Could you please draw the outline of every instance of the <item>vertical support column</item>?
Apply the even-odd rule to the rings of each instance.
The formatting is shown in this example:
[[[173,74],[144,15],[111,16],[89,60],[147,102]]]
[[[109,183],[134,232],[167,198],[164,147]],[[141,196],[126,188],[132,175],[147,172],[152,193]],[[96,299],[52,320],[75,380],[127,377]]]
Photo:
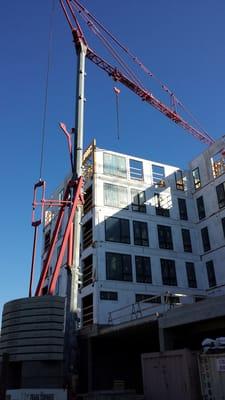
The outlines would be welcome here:
[[[66,325],[64,349],[65,377],[71,395],[75,396],[77,391],[78,367],[77,356],[78,350],[77,345],[77,329],[78,285],[78,273],[80,262],[80,248],[81,228],[82,206],[78,203],[73,223],[72,264],[68,269],[67,280],[67,294],[66,317]],[[84,104],[85,100],[84,95],[85,67],[85,60],[87,48],[80,38],[77,42],[76,36],[74,36],[77,54],[77,84],[76,103],[75,124],[75,128],[73,152],[73,179],[77,180],[82,174],[83,144],[84,110]]]
[[[87,47],[81,42],[80,42],[77,49],[78,60],[77,67],[77,84],[76,107],[76,113],[74,145],[73,158],[74,156],[74,165],[73,178],[76,179],[82,175],[83,142],[84,120],[84,104],[85,100],[84,95],[85,73],[85,60]],[[70,311],[74,313],[77,311],[78,283],[78,274],[77,274],[80,262],[80,247],[81,229],[82,207],[81,205],[78,205],[76,214],[74,220],[74,232],[73,239],[74,237],[73,250],[73,264],[71,270],[71,286],[70,307]]]

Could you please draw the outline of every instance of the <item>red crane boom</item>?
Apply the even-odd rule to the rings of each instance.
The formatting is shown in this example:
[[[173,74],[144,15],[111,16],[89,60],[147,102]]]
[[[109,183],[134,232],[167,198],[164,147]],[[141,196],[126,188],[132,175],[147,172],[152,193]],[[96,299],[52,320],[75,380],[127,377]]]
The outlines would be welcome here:
[[[201,141],[209,145],[213,144],[216,141],[205,132],[193,126],[174,110],[155,97],[150,91],[141,86],[122,72],[117,68],[111,65],[100,56],[96,54],[93,50],[89,48],[81,28],[71,4],[72,3],[89,16],[92,15],[75,0],[71,2],[69,0],[65,0],[72,17],[76,25],[76,29],[73,25],[70,19],[63,0],[60,0],[61,5],[73,34],[74,42],[78,45],[81,41],[87,48],[86,57],[104,71],[116,81],[121,83],[132,91],[144,101],[151,105],[171,120]],[[86,20],[87,24],[93,29],[93,22]],[[112,47],[109,44],[108,47]],[[94,16],[93,18],[95,22]],[[95,28],[96,32],[97,28]]]

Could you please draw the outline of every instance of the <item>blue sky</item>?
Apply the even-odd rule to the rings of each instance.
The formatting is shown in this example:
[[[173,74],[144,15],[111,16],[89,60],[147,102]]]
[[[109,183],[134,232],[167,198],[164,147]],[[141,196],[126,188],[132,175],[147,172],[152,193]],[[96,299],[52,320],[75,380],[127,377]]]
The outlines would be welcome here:
[[[1,72],[1,95],[0,99],[1,119],[1,219],[0,239],[1,247],[0,311],[3,303],[11,299],[27,296],[32,246],[32,230],[30,224],[33,183],[39,178],[41,135],[48,44],[49,22],[52,0],[31,2],[22,0],[18,2],[4,2],[1,6],[0,26]],[[191,110],[211,136],[215,138],[222,136],[225,131],[224,109],[225,99],[225,38],[224,33],[225,3],[221,0],[214,1],[210,0],[141,0],[116,0],[109,2],[84,0],[83,4],[88,8],[164,82],[172,89],[180,100]],[[160,113],[141,101],[137,96],[120,86],[120,140],[117,139],[114,87],[115,83],[102,71],[87,60],[85,131],[85,145],[95,136],[98,146],[178,166],[185,168],[190,160],[203,151],[206,147],[180,128],[174,125]],[[76,57],[70,32],[57,0],[55,6],[52,54],[49,82],[49,99],[46,124],[46,140],[43,178],[47,180],[49,194],[58,185],[68,171],[69,167],[66,143],[58,128],[58,122],[63,121],[71,128],[74,124],[74,109],[76,66]],[[155,85],[149,81],[149,88],[154,92]],[[37,261],[37,271],[41,264]],[[93,47],[95,42],[90,39]]]

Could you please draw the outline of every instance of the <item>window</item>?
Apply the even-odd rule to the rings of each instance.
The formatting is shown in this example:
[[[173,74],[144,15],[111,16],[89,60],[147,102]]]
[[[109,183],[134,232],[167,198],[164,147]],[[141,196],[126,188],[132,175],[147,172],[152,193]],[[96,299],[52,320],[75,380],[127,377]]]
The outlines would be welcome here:
[[[93,205],[92,200],[92,186],[91,186],[85,190],[84,197],[84,205],[83,207],[84,215],[91,210]]]
[[[126,254],[110,253],[106,253],[106,279],[110,280],[127,281],[132,281],[132,269],[131,256]]]
[[[161,187],[165,186],[165,168],[161,166],[157,165],[152,165],[152,172],[153,184]]]
[[[85,249],[90,246],[92,245],[92,239],[93,241],[92,232],[92,219],[90,219],[84,224],[82,229],[83,237],[83,249]]]
[[[182,229],[181,232],[182,232],[182,236],[184,252],[192,252],[191,236],[190,233],[189,229]]]
[[[91,255],[82,260],[82,264],[83,282],[83,287],[87,286],[93,283],[93,256]]]
[[[225,182],[222,183],[216,187],[217,196],[219,208],[221,208],[225,207]]]
[[[164,285],[177,286],[177,280],[176,275],[175,262],[174,260],[166,259],[160,259],[161,265],[162,280]]]
[[[136,282],[143,283],[152,283],[152,279],[151,268],[150,258],[148,257],[139,256],[135,256],[136,275]]]
[[[82,298],[82,320],[83,326],[93,325],[93,293]]]
[[[204,218],[205,218],[206,214],[205,213],[205,208],[204,203],[203,196],[199,196],[201,197],[197,198],[196,202],[197,202],[198,215],[200,220]]]
[[[146,206],[145,204],[146,200],[145,191],[143,191],[141,192],[136,189],[131,189],[132,212],[133,211],[146,213]]]
[[[127,188],[122,186],[119,186],[107,183],[104,183],[104,205],[107,206],[121,208],[128,208],[128,203]]]
[[[148,234],[148,227],[146,222],[138,221],[133,221],[134,239],[134,244],[136,245],[147,246],[149,245]]]
[[[51,230],[49,230],[45,233],[44,240],[44,252],[45,252],[49,249],[50,245],[51,234]]]
[[[118,293],[116,292],[104,291],[100,291],[100,300],[110,300],[117,301],[118,299]]]
[[[154,195],[155,205],[156,215],[160,216],[169,217],[170,215],[170,213],[169,208],[166,208],[163,200],[164,200],[160,195],[159,193],[155,193]]]
[[[223,230],[224,238],[225,236],[225,218],[224,216],[221,220]]]
[[[216,178],[221,175],[225,172],[225,155],[224,151],[220,151],[214,155],[211,159],[213,174],[214,178]]]
[[[159,247],[163,249],[169,249],[173,250],[173,246],[172,235],[171,227],[162,225],[157,225],[158,233]]]
[[[212,259],[211,261],[206,262],[206,266],[208,279],[209,287],[213,287],[217,285],[216,280],[214,266]]]
[[[129,160],[130,170],[130,178],[136,180],[143,180],[143,163],[140,161],[132,159]]]
[[[130,242],[130,237],[129,220],[125,219],[118,218],[112,217],[110,217],[105,220],[105,240],[108,241],[114,242],[125,243],[129,244]]]
[[[188,286],[191,288],[197,288],[197,284],[195,270],[194,263],[192,262],[186,262],[186,271],[188,283]]]
[[[197,189],[201,187],[201,183],[199,169],[198,167],[192,170],[192,172],[193,180],[195,189]]]
[[[180,219],[183,220],[188,220],[187,209],[186,204],[186,200],[182,198],[178,198],[178,204]]]
[[[184,191],[184,187],[183,174],[181,170],[177,170],[175,173],[175,177],[176,187],[177,190],[181,190]]]
[[[112,175],[120,177],[125,178],[127,177],[126,168],[126,158],[121,156],[105,153],[104,152],[103,159],[103,168],[104,174],[108,175]]]
[[[135,294],[135,299],[137,304],[138,302],[149,303],[156,303],[160,304],[161,302],[161,297],[156,295],[148,294]]]
[[[202,239],[203,248],[205,252],[210,250],[211,249],[209,237],[208,229],[209,228],[205,227],[201,229],[201,233]]]

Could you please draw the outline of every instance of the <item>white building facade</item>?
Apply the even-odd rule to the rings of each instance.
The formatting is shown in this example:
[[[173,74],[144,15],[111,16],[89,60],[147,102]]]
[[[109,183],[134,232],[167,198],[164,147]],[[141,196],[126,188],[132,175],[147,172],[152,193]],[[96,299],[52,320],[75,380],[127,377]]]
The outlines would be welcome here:
[[[221,292],[225,279],[225,178],[223,158],[224,137],[193,161],[186,172],[176,167],[100,149],[93,145],[89,151],[85,168],[86,173],[84,214],[82,222],[81,261],[82,277],[79,290],[79,301],[81,312],[81,325],[119,323],[143,313],[151,306],[153,311],[163,309],[169,292],[172,303],[181,303],[198,301],[205,295]],[[67,284],[66,260],[64,260],[57,286],[57,294],[66,296]],[[44,231],[43,259],[47,250],[54,222],[46,224]],[[61,195],[63,186],[56,192]]]

